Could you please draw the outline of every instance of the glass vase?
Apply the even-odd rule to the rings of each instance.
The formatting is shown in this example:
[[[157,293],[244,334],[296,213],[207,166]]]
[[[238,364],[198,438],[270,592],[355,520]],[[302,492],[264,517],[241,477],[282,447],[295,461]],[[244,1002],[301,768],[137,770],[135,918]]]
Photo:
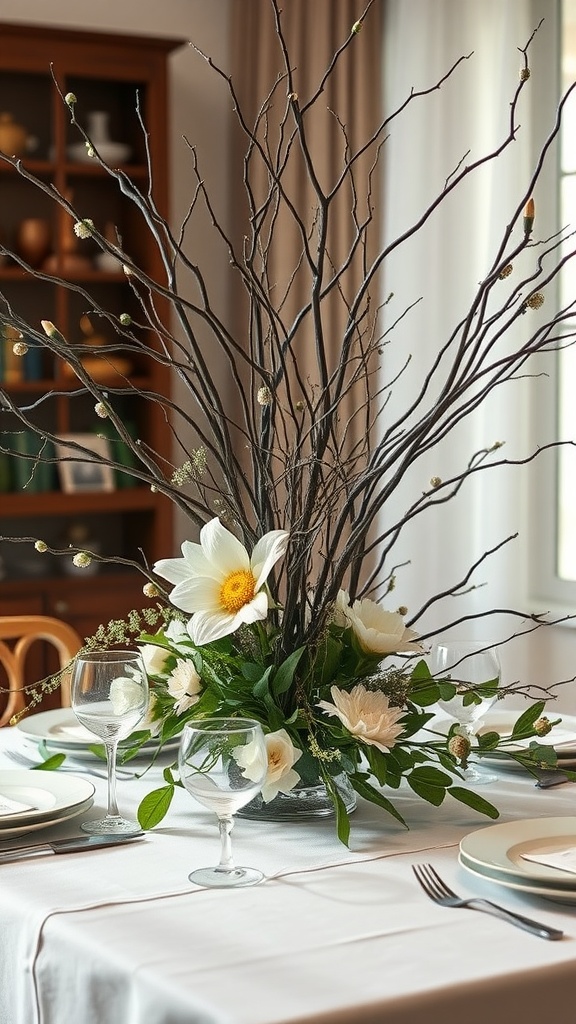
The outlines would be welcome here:
[[[237,817],[268,821],[292,821],[335,816],[335,809],[324,782],[300,782],[289,793],[278,793],[270,802],[265,802],[260,794],[237,812]],[[356,795],[346,773],[334,777],[333,781],[349,814],[356,808]]]

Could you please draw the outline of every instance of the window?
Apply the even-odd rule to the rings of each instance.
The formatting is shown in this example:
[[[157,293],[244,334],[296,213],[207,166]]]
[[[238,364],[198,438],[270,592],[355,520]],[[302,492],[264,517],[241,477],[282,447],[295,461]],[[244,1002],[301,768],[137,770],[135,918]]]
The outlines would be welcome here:
[[[531,552],[532,568],[531,589],[535,598],[544,598],[572,611],[576,603],[576,448],[566,443],[535,467],[535,488],[532,498],[534,517]],[[532,414],[537,430],[536,443],[540,445],[553,440],[576,443],[576,345],[571,335],[576,331],[576,261],[572,258],[561,272],[546,298],[560,309],[574,309],[564,323],[565,344],[557,354],[547,390],[542,389],[536,379]],[[540,58],[537,95],[534,100],[534,143],[537,150],[552,124],[559,99],[576,80],[576,0],[557,0],[553,3],[535,0],[533,7],[536,25],[541,16],[545,19],[545,52]],[[562,244],[562,256],[575,248],[576,216],[576,96],[572,96],[564,107],[559,142],[548,170],[539,185],[537,200],[537,223],[542,237],[542,223],[554,225],[563,230],[566,241]],[[544,372],[550,374],[550,364],[548,360]]]

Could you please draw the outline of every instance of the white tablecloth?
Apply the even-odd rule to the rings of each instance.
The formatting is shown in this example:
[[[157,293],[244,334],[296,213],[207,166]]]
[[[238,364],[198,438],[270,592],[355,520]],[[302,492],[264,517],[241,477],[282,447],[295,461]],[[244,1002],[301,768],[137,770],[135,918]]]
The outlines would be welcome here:
[[[469,876],[456,862],[461,836],[492,823],[451,799],[435,809],[403,790],[395,801],[411,827],[408,831],[377,808],[362,801],[353,817],[350,850],[338,843],[332,821],[272,824],[238,819],[233,833],[235,861],[260,867],[268,877],[260,886],[232,891],[201,889],[187,881],[191,868],[217,862],[220,845],[213,817],[198,807],[184,791],[178,791],[167,819],[142,842],[84,854],[40,857],[0,864],[0,1024],[224,1024],[419,1024],[461,1020],[469,1024],[506,1021],[539,1024],[545,1019],[572,1024],[576,1010],[576,908],[504,889]],[[561,942],[545,942],[484,914],[434,906],[416,885],[410,864],[430,860],[461,893],[486,895],[566,931]],[[527,776],[501,773],[500,781],[484,788],[483,794],[500,808],[502,820],[575,814],[576,786],[570,784],[546,791],[538,790]],[[159,773],[142,781],[118,782],[120,810],[133,813],[143,795],[162,780]],[[13,729],[0,730],[0,768],[14,767],[2,752],[20,741]],[[31,836],[31,841],[79,833],[74,822]],[[97,783],[97,800],[89,816],[100,815],[105,803],[105,783]]]

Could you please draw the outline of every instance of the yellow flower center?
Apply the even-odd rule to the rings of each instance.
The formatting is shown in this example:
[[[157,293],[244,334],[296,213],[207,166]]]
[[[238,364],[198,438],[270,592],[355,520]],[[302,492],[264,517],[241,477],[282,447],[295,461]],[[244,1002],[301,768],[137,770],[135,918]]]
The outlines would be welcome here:
[[[240,570],[232,573],[228,576],[222,585],[220,592],[220,600],[221,604],[226,611],[230,613],[234,613],[238,611],[253,599],[255,591],[256,580],[251,571],[247,570]]]

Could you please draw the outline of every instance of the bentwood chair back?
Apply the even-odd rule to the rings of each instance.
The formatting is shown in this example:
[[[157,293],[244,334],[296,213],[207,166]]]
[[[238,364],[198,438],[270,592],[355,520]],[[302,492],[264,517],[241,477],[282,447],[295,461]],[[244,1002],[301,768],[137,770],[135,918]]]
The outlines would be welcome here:
[[[50,644],[56,650],[60,668],[64,668],[83,646],[81,638],[71,626],[56,618],[39,615],[23,615],[21,616],[0,616],[0,665],[3,677],[0,681],[0,697],[6,694],[6,705],[0,713],[0,727],[8,724],[12,716],[26,706],[26,699],[23,689],[26,679],[26,667],[28,654],[33,645],[43,642]],[[63,679],[60,689],[62,706],[69,706],[69,680]]]

